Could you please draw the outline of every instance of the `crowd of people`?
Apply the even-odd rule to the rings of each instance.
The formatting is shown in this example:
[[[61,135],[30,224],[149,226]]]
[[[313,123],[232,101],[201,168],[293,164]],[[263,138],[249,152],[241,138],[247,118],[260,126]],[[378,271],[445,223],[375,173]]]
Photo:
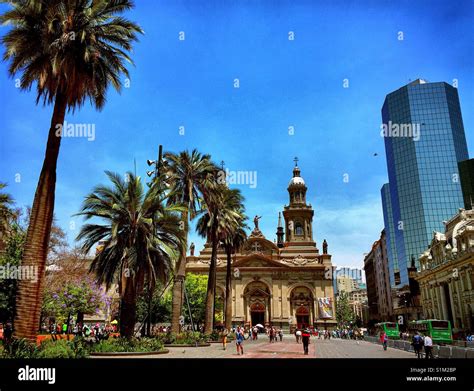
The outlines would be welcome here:
[[[424,346],[425,358],[430,359],[434,358],[433,353],[433,342],[432,338],[428,335],[422,335],[416,331],[412,338],[411,344],[413,347],[415,354],[418,359],[423,357],[422,352]],[[385,332],[381,332],[380,337],[380,341],[383,347],[383,350],[387,351],[388,340],[389,340],[388,336]],[[400,335],[401,340],[407,340],[408,337]]]
[[[79,337],[94,338],[97,342],[109,338],[110,334],[118,332],[116,325],[100,323],[84,323],[80,322],[76,323],[71,321],[69,325],[65,322],[50,322],[49,327],[43,324],[42,329],[43,332],[49,332],[53,340],[58,339],[58,335],[63,334],[72,334]]]

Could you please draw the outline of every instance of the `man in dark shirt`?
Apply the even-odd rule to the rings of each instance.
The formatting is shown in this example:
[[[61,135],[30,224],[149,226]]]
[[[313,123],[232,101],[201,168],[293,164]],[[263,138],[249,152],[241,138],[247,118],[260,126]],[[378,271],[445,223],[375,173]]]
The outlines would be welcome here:
[[[302,339],[304,351],[305,356],[306,355],[308,355],[309,351],[309,350],[310,330],[306,327],[304,327],[302,331]]]

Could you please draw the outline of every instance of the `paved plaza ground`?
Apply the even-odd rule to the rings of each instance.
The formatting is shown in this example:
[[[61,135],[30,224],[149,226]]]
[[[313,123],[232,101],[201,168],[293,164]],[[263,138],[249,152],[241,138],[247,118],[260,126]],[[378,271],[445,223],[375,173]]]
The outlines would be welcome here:
[[[167,358],[233,358],[237,359],[250,358],[366,358],[414,358],[414,354],[397,349],[389,348],[384,352],[382,346],[368,342],[336,339],[326,340],[319,340],[313,337],[309,349],[309,355],[303,355],[303,345],[296,343],[295,337],[291,335],[285,335],[282,342],[269,343],[268,338],[262,336],[256,341],[252,341],[248,340],[244,342],[244,356],[237,355],[234,342],[228,343],[227,350],[223,351],[222,344],[213,344],[209,347],[187,348],[169,348],[170,353],[165,355],[147,356],[145,357],[166,359]]]

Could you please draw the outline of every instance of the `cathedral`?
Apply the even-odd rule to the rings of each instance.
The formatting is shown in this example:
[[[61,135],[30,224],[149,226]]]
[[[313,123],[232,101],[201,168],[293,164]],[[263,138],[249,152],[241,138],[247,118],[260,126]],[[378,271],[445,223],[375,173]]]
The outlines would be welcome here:
[[[314,239],[312,226],[314,213],[311,205],[306,202],[307,187],[296,162],[287,190],[289,194],[289,204],[283,208],[283,224],[280,212],[275,241],[268,240],[260,230],[258,224],[260,217],[255,215],[253,230],[240,250],[232,256],[232,304],[233,324],[244,324],[249,327],[258,324],[266,326],[272,325],[286,330],[304,326],[313,326],[320,329],[333,329],[336,325],[332,279],[332,271],[331,256],[328,252],[328,245],[324,239],[321,254]],[[211,246],[207,243],[197,257],[193,252],[187,259],[187,273],[207,274],[211,256]],[[224,300],[225,292],[226,258],[224,250],[219,250],[217,258],[217,294]]]

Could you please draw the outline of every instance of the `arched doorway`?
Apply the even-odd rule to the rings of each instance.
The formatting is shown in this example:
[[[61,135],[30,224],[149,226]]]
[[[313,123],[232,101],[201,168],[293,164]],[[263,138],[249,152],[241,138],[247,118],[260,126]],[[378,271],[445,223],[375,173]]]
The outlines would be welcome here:
[[[296,320],[297,326],[298,328],[302,328],[310,325],[310,311],[308,307],[303,305],[296,309]]]
[[[271,317],[270,304],[271,306],[271,296],[269,288],[266,284],[260,281],[254,281],[247,285],[244,291],[244,305],[246,309],[246,324],[250,326],[261,324],[264,326],[269,325]]]
[[[304,286],[296,286],[291,290],[290,297],[291,313],[296,321],[296,327],[301,328],[307,326],[312,326],[314,321],[314,297],[311,291],[308,287]]]
[[[261,303],[255,303],[251,305],[250,309],[251,325],[255,325],[259,324],[264,325],[265,323],[265,305]]]

